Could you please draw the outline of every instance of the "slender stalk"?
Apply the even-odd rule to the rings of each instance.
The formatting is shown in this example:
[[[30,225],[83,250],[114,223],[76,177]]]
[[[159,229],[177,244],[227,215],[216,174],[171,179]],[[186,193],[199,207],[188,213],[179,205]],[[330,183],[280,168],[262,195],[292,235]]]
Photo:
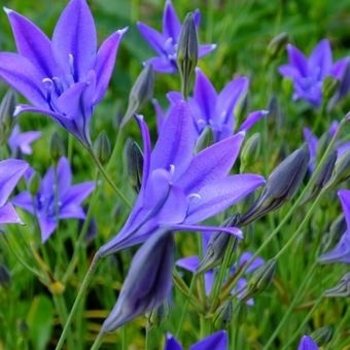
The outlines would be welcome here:
[[[192,277],[191,282],[189,289],[189,295],[185,300],[185,302],[182,308],[182,313],[179,321],[177,330],[174,337],[179,338],[181,333],[181,328],[183,324],[187,311],[190,298],[191,294],[192,295],[197,277],[197,276],[195,273]]]
[[[298,289],[293,299],[284,315],[282,319],[279,323],[275,330],[266,344],[263,349],[268,349],[271,345],[273,341],[276,337],[291,314],[297,303],[298,302],[305,287],[309,281],[311,277],[311,276],[314,272],[318,262],[314,262],[314,263],[303,280]]]
[[[105,333],[104,333],[100,331],[92,346],[90,350],[98,350],[102,344],[104,336],[105,336]]]
[[[115,192],[119,197],[127,206],[129,208],[131,208],[132,207],[128,200],[121,191],[111,179],[108,174],[105,170],[103,166],[99,160],[96,156],[91,148],[87,148],[88,152],[95,163],[98,169],[108,184],[112,187]]]
[[[328,156],[334,145],[338,135],[343,125],[346,123],[347,119],[344,119],[340,122],[339,127],[333,136],[318,165],[313,174],[310,180],[302,192],[296,200],[291,208],[271,234],[267,237],[251,258],[243,267],[230,284],[226,289],[226,293],[222,296],[225,297],[229,296],[226,295],[235,285],[237,281],[245,272],[249,268],[253,262],[276,236],[284,225],[289,221],[294,213],[302,203],[306,194],[310,191],[316,180],[326,161]],[[319,194],[316,198],[312,206],[296,232],[287,243],[288,247],[299,234],[308,220],[312,213],[312,210],[315,206],[315,202],[318,202],[320,198],[326,190],[325,187]],[[282,249],[284,253],[286,248],[284,246]],[[277,255],[280,256],[281,252]]]
[[[312,314],[319,305],[323,299],[324,296],[322,294],[315,302],[313,306],[309,312],[305,317],[303,321],[300,325],[298,329],[290,336],[288,341],[287,344],[281,349],[284,350],[289,349],[295,338],[300,335],[302,331]]]
[[[122,346],[122,350],[126,350],[128,349],[128,345],[127,330],[127,325],[123,325],[121,330]]]
[[[61,335],[55,350],[59,350],[63,347],[65,339],[67,335],[69,328],[79,304],[83,297],[90,282],[97,267],[97,265],[100,259],[100,255],[96,253],[84,278],[81,285],[71,310],[69,314]]]

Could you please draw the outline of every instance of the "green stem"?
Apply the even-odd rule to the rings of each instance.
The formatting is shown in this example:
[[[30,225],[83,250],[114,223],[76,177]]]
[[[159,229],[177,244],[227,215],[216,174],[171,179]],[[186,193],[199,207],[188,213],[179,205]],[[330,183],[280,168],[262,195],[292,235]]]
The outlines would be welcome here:
[[[127,330],[127,325],[123,325],[121,330],[122,344],[122,350],[126,350],[128,349],[128,345]]]
[[[182,313],[179,321],[177,330],[175,334],[175,337],[179,339],[180,337],[181,332],[181,328],[183,324],[187,312],[189,301],[190,301],[190,297],[192,295],[197,277],[197,276],[195,273],[192,277],[191,282],[189,289],[189,295],[187,298],[186,296],[185,302],[182,308]]]
[[[332,341],[328,344],[327,345],[327,349],[335,349],[335,345],[340,337],[340,332],[345,324],[347,323],[350,316],[350,309],[348,306],[345,314],[342,318],[340,322],[337,324]],[[339,345],[338,343],[338,348],[344,348]],[[347,342],[346,344],[348,344]]]
[[[289,349],[295,338],[300,335],[302,331],[312,314],[321,302],[323,299],[323,295],[321,295],[315,302],[313,306],[304,319],[297,330],[291,334],[287,343],[282,349],[283,350]]]
[[[272,233],[268,236],[257,250],[250,260],[246,263],[240,271],[232,281],[226,288],[226,294],[234,287],[238,279],[242,277],[242,276],[251,265],[253,262],[276,236],[284,225],[288,222],[296,210],[302,203],[306,194],[311,190],[318,176],[324,165],[331,150],[332,150],[338,135],[342,127],[346,122],[348,120],[344,119],[340,122],[339,127],[333,136],[310,180],[302,192],[296,200],[291,208],[277,226]],[[287,243],[288,247],[290,245],[300,232],[310,216],[315,205],[313,205],[310,209],[307,214],[307,220],[305,217],[304,219],[296,232],[292,237]],[[319,201],[320,198],[326,189],[325,187],[320,193],[316,199],[314,203]],[[286,249],[284,246],[282,249],[283,253]],[[281,255],[281,251],[278,254],[279,257]],[[227,297],[229,295],[224,295],[223,297]]]
[[[318,262],[314,262],[314,263],[303,280],[298,289],[293,299],[284,315],[282,319],[266,344],[263,349],[267,350],[282,328],[286,321],[288,319],[300,298],[305,287],[310,280],[311,276],[314,272]]]
[[[69,328],[79,304],[83,297],[90,282],[97,267],[97,265],[100,259],[100,255],[99,254],[95,254],[93,259],[87,272],[84,279],[83,280],[71,310],[69,314],[61,335],[55,350],[59,350],[63,347],[65,339],[67,335]]]
[[[107,182],[113,189],[115,192],[124,203],[126,204],[128,208],[131,208],[132,207],[128,200],[127,199],[121,191],[115,184],[111,179],[101,163],[94,153],[91,147],[87,149],[91,157],[95,163],[98,169],[104,178]]]
[[[105,336],[105,333],[104,333],[100,331],[92,346],[90,350],[98,350],[102,344],[104,336]]]

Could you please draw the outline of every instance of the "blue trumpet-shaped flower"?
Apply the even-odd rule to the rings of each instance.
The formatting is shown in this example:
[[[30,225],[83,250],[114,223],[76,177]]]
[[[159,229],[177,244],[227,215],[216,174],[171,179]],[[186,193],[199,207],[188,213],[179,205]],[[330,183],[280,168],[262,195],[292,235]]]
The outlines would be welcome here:
[[[304,335],[301,339],[300,344],[299,342],[298,350],[317,350],[319,349],[317,345],[314,340],[310,336]]]
[[[17,223],[22,223],[21,219],[20,219],[15,210],[10,202],[8,202],[8,198],[21,177],[22,177],[28,168],[28,164],[22,160],[12,159],[8,159],[6,160],[0,161],[0,224]]]
[[[223,350],[227,349],[228,345],[228,337],[226,331],[221,330],[201,340],[190,346],[189,350]],[[164,350],[183,350],[183,348],[177,340],[173,336],[169,334],[166,341],[165,345]]]
[[[56,168],[51,167],[43,178],[37,193],[33,196],[27,191],[22,192],[13,199],[13,203],[17,206],[36,216],[40,227],[42,241],[45,242],[55,230],[58,224],[58,220],[70,218],[84,219],[86,216],[81,204],[86,197],[94,190],[94,182],[87,182],[75,185],[71,185],[72,175],[69,163],[66,158],[61,158],[58,163]],[[31,181],[31,175],[28,180]]]
[[[197,135],[188,104],[182,101],[174,107],[162,127],[155,147],[151,153],[149,130],[142,118],[138,117],[144,144],[144,152],[143,173],[141,187],[136,202],[128,219],[118,235],[113,238],[99,249],[100,255],[106,255],[127,247],[144,242],[148,237],[161,228],[173,231],[180,230],[188,230],[192,231],[203,230],[214,230],[210,227],[198,225],[202,221],[219,213],[237,202],[263,184],[264,180],[262,176],[252,174],[234,175],[228,175],[237,157],[244,138],[244,133],[239,133],[213,145],[194,155],[194,151]],[[230,232],[241,238],[241,231],[236,228],[221,227],[220,230]]]
[[[21,105],[16,108],[15,115],[27,111],[39,113],[47,115],[72,134],[87,147],[91,144],[89,126],[94,107],[101,100],[105,93],[112,73],[119,44],[126,29],[116,31],[105,40],[97,52],[97,38],[94,20],[85,0],[71,0],[61,15],[57,23],[51,40],[33,23],[25,17],[10,9],[5,9],[8,16],[16,43],[18,53],[0,52],[0,77],[20,93],[27,98],[31,105]]]
[[[333,63],[331,47],[328,40],[324,39],[319,42],[308,59],[298,48],[290,44],[287,45],[287,51],[289,60],[289,64],[282,65],[279,69],[280,74],[285,77],[292,79],[294,86],[294,99],[304,99],[316,108],[320,106],[322,102],[322,89],[324,81],[327,77],[332,77],[340,81],[339,91],[336,92],[335,96],[338,100],[349,91],[349,84],[346,72],[348,66],[350,62],[348,57]]]
[[[161,33],[141,22],[137,24],[139,31],[153,49],[159,56],[158,57],[154,57],[145,62],[145,64],[152,64],[155,71],[166,73],[173,73],[178,71],[176,62],[177,56],[177,50],[181,29],[181,24],[175,11],[171,0],[166,0],[163,15],[163,31]],[[216,44],[208,44],[206,45],[199,45],[198,56],[199,58],[205,56],[216,48]],[[200,17],[199,9],[194,12],[194,20],[197,28],[199,27]]]

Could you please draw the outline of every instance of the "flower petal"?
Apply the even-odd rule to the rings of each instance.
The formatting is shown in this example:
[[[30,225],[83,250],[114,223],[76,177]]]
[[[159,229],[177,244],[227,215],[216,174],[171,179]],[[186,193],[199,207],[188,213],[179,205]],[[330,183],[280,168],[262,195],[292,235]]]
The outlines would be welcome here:
[[[32,214],[35,214],[35,210],[33,204],[33,199],[32,197],[28,191],[24,191],[15,196],[12,200],[12,203],[16,206]]]
[[[212,335],[207,337],[196,343],[189,348],[191,350],[227,350],[228,344],[228,339],[227,332],[222,330],[217,332]]]
[[[158,54],[162,55],[167,54],[164,48],[167,38],[157,31],[156,30],[141,22],[138,22],[137,25],[138,30],[148,43]]]
[[[176,42],[180,34],[181,28],[181,24],[176,13],[171,0],[167,0],[165,6],[163,16],[163,34],[165,37],[169,37],[174,39]]]
[[[255,125],[255,123],[265,116],[267,116],[269,112],[266,110],[258,110],[260,111],[255,111],[249,114],[245,121],[240,125],[239,130],[240,131],[248,131],[251,127]]]
[[[21,220],[11,203],[8,203],[3,206],[0,207],[0,224],[10,224],[12,223],[23,224],[22,220]]]
[[[116,57],[118,50],[120,42],[124,34],[127,30],[127,28],[117,31],[111,35],[104,41],[99,49],[96,57],[95,68],[94,68],[97,78],[95,94],[93,99],[93,103],[96,104],[102,99],[106,91],[114,68]]]
[[[187,102],[181,102],[173,107],[164,123],[151,156],[151,170],[159,168],[170,170],[170,166],[174,166],[174,180],[183,173],[189,164],[193,156],[193,151],[196,139],[196,133],[193,120]]]
[[[347,190],[343,189],[338,191],[338,196],[340,199],[342,205],[343,211],[345,217],[348,230],[350,230],[350,190]]]
[[[186,171],[178,181],[187,194],[196,193],[200,191],[203,186],[204,188],[207,184],[214,183],[221,178],[228,174],[232,167],[239,153],[244,137],[244,133],[241,132],[216,143],[200,152],[193,158],[191,163]]]
[[[53,51],[57,61],[67,75],[72,74],[75,82],[84,80],[88,71],[93,68],[95,61],[97,46],[97,40],[95,24],[90,10],[85,0],[71,0],[62,13],[55,27],[52,40]],[[73,55],[73,62],[68,58]]]
[[[5,10],[8,16],[16,43],[17,49],[20,54],[25,57],[36,67],[42,78],[51,78],[55,76],[60,76],[59,69],[53,56],[50,40],[36,25],[25,17],[12,10],[6,9]]]
[[[196,272],[197,269],[200,263],[199,257],[197,256],[190,256],[192,257],[187,257],[179,259],[176,261],[176,265],[189,271],[193,273]]]
[[[12,53],[2,52],[0,55],[0,77],[8,84],[20,93],[29,101],[33,104],[39,106],[47,106],[47,104],[44,93],[42,89],[43,86],[41,74],[33,64],[26,58],[17,54]]]
[[[287,50],[289,59],[291,66],[294,66],[299,74],[299,76],[303,76],[304,77],[308,76],[308,69],[307,60],[305,56],[299,49],[294,46],[290,44],[287,45]]]
[[[202,221],[224,210],[242,199],[257,188],[265,183],[263,176],[248,174],[243,174],[241,175],[235,175],[221,179],[216,179],[216,181],[209,184],[200,189],[198,193],[198,198],[193,198],[189,206],[187,216],[185,222],[188,223],[194,223]]]
[[[320,41],[311,54],[308,61],[308,67],[309,71],[314,71],[312,72],[319,71],[318,79],[321,80],[330,74],[332,66],[332,53],[329,41],[326,38]]]
[[[0,161],[0,206],[4,206],[8,198],[22,176],[28,168],[28,164],[23,160],[11,159]]]

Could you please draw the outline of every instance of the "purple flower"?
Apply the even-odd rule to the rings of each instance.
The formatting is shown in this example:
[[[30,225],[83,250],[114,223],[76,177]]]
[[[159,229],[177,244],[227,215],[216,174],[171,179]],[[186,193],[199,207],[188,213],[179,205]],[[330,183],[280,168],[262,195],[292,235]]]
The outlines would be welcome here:
[[[8,198],[19,180],[24,174],[28,168],[28,164],[21,160],[13,159],[1,160],[0,163],[0,224],[18,223],[22,223],[11,203],[8,202]]]
[[[308,59],[299,49],[289,43],[287,46],[287,51],[289,59],[289,64],[283,65],[279,68],[280,75],[292,79],[294,86],[294,99],[303,99],[307,101],[316,108],[320,106],[322,102],[322,88],[325,78],[332,77],[341,81],[341,85],[345,78],[347,67],[349,63],[349,58],[347,57],[338,61],[333,64],[331,48],[328,39],[322,39],[312,52]],[[338,97],[338,99],[348,92],[349,87],[341,86],[342,92]]]
[[[32,154],[32,150],[30,144],[36,140],[41,136],[41,132],[37,131],[30,131],[21,133],[18,125],[15,125],[10,136],[8,140],[8,144],[13,155],[17,155],[19,150],[22,154],[28,155]]]
[[[148,129],[142,117],[137,117],[143,138],[144,148],[143,176],[140,190],[136,202],[128,219],[121,231],[107,243],[98,250],[101,255],[106,255],[127,247],[144,242],[148,237],[161,228],[173,231],[180,230],[213,230],[214,227],[198,226],[198,223],[221,212],[246,196],[264,183],[263,177],[254,174],[234,175],[228,175],[237,157],[244,138],[244,133],[239,133],[213,145],[194,155],[194,149],[197,137],[193,120],[187,103],[183,101],[176,105],[164,123],[153,151],[150,150],[150,137]],[[219,230],[232,233],[241,238],[240,229],[223,227]]]
[[[153,49],[159,56],[158,57],[154,57],[145,62],[145,64],[151,63],[155,71],[166,73],[174,73],[178,71],[176,60],[176,55],[178,42],[181,30],[181,24],[175,11],[171,0],[166,0],[163,15],[163,31],[161,33],[141,22],[137,23],[139,31]],[[205,56],[216,48],[216,44],[211,44],[207,45],[199,45],[199,49],[198,54],[199,58]],[[200,21],[200,14],[198,9],[194,13],[194,19],[197,29],[198,29]]]
[[[172,271],[174,263],[174,253],[175,245],[172,231],[158,231],[145,242],[137,252],[133,259],[127,276],[120,292],[118,300],[110,314],[105,321],[101,331],[104,333],[111,332],[127,322],[159,306],[169,295],[172,285]]]
[[[190,256],[192,257],[187,257],[177,260],[176,265],[181,267],[191,272],[195,273],[200,265],[200,261],[198,256]],[[215,279],[215,268],[204,273],[204,279],[205,283],[206,295],[210,295]],[[240,269],[250,260],[253,255],[249,252],[244,252],[235,266],[232,266],[230,270],[231,276]],[[236,287],[231,291],[231,294],[236,294],[237,292],[237,297],[240,298],[244,297],[245,292],[247,283],[246,279],[243,277],[237,281]],[[264,260],[258,256],[246,270],[246,274],[252,272],[260,266],[264,264]],[[252,299],[247,300],[247,305],[254,305],[254,300]],[[206,251],[206,244],[204,240],[204,246]]]
[[[318,261],[322,263],[326,263],[339,262],[349,264],[350,262],[350,190],[343,189],[338,191],[338,195],[340,199],[342,206],[347,226],[347,230],[342,236],[335,248],[319,257]]]
[[[201,340],[190,346],[189,350],[224,350],[228,348],[228,337],[226,331],[221,330]],[[170,334],[168,334],[165,345],[164,350],[182,350],[183,348],[177,340]]]
[[[319,349],[317,344],[315,342],[310,336],[304,335],[301,339],[300,344],[299,342],[298,350],[317,350]]]
[[[25,17],[10,9],[5,9],[11,25],[16,43],[18,53],[0,52],[0,77],[24,96],[32,105],[21,105],[16,108],[15,115],[27,111],[41,113],[47,115],[76,137],[83,145],[87,146],[91,145],[89,126],[94,107],[101,100],[105,93],[112,73],[119,44],[125,30],[120,30],[114,33],[105,40],[97,52],[97,43],[96,30],[91,12],[85,0],[71,0],[61,15],[57,23],[51,40],[33,23]]]
[[[38,192],[33,196],[27,191],[22,192],[13,199],[13,203],[17,206],[36,216],[40,227],[42,242],[45,242],[57,227],[59,219],[66,219],[70,218],[85,219],[85,214],[81,204],[86,197],[92,192],[95,186],[93,182],[86,182],[75,185],[71,185],[72,177],[71,169],[68,160],[62,156],[57,165],[57,168],[51,167],[42,179]],[[32,180],[28,178],[28,183]]]
[[[220,93],[217,93],[214,87],[210,81],[200,69],[196,67],[196,74],[193,97],[189,99],[189,104],[194,118],[197,131],[199,135],[209,126],[212,130],[215,142],[220,141],[232,135],[235,129],[238,131],[247,131],[260,119],[268,114],[268,111],[264,110],[255,111],[249,114],[246,120],[237,128],[235,124],[236,120],[234,114],[235,110],[248,91],[249,81],[247,77],[241,77],[234,79],[227,84]],[[158,130],[160,130],[162,124],[166,118],[168,113],[164,113],[156,100],[152,100],[156,111]],[[179,92],[172,91],[166,95],[170,103],[170,109],[183,98]]]

